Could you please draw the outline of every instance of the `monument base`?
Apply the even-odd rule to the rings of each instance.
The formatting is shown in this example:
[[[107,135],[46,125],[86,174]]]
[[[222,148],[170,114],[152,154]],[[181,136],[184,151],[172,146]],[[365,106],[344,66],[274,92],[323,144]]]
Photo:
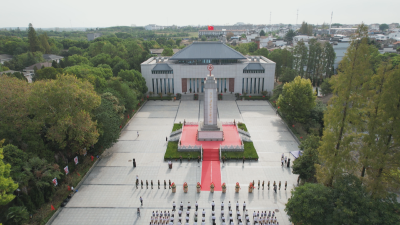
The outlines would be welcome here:
[[[219,120],[217,123],[217,125],[204,125],[204,122],[199,123],[197,135],[197,140],[200,141],[223,141],[224,139],[222,124]]]

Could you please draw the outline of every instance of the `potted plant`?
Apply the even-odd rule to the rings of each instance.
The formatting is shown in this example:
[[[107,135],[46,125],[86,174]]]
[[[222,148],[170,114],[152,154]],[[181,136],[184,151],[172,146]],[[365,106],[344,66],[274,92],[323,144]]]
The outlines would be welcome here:
[[[222,193],[226,193],[226,185],[224,182],[221,187],[222,187]]]
[[[196,190],[197,188],[197,193],[200,193],[201,188],[201,184],[198,182],[197,181]]]
[[[213,182],[211,182],[210,187],[210,192],[213,193],[214,191],[215,186]]]
[[[176,193],[176,186],[174,182],[171,184],[172,192],[172,193]]]
[[[184,193],[187,193],[188,189],[188,185],[187,182],[184,182],[183,187]]]
[[[237,182],[235,186],[235,193],[239,193],[240,187],[239,182]]]
[[[190,93],[192,93],[192,89],[191,88],[189,89]]]
[[[253,192],[254,186],[252,182],[251,181],[248,189],[248,192],[251,193]]]

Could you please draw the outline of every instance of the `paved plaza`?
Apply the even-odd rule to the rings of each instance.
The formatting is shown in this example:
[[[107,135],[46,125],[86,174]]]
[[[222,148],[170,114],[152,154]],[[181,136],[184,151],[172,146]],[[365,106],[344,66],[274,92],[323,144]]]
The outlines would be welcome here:
[[[124,128],[118,142],[104,153],[100,160],[87,177],[75,195],[56,217],[52,224],[149,224],[152,212],[158,210],[172,212],[172,202],[176,201],[177,205],[182,201],[186,212],[187,202],[191,203],[190,224],[194,223],[194,205],[197,200],[199,207],[199,211],[206,210],[206,224],[212,224],[211,215],[211,202],[215,200],[216,206],[217,224],[221,224],[221,202],[225,202],[225,217],[228,213],[227,204],[230,200],[233,206],[238,200],[242,211],[243,200],[246,202],[252,224],[252,211],[277,211],[276,216],[280,225],[291,225],[284,210],[285,204],[290,196],[290,191],[297,183],[297,175],[293,174],[289,168],[281,167],[280,161],[282,153],[294,160],[288,152],[298,150],[298,145],[272,107],[266,101],[218,101],[218,116],[221,121],[240,121],[245,123],[259,155],[259,161],[229,161],[221,164],[221,181],[227,183],[227,190],[225,194],[218,192],[213,193],[207,192],[196,193],[196,183],[201,181],[201,164],[196,161],[173,161],[173,169],[168,169],[168,164],[163,159],[167,144],[165,139],[171,132],[174,123],[186,121],[197,121],[203,117],[203,102],[199,101],[149,101],[142,108],[130,121],[128,125]],[[144,182],[153,180],[154,185],[153,189],[140,188],[136,190],[135,183],[136,175]],[[164,189],[164,180],[170,180],[177,185],[177,193],[172,193],[170,189]],[[281,190],[275,193],[272,188],[273,181],[282,182]],[[248,184],[254,180],[256,185],[253,193],[248,193]],[[265,190],[257,189],[258,180],[265,181]],[[240,183],[241,189],[239,193],[233,192],[236,181]],[[189,190],[187,194],[183,192],[183,182],[188,182]],[[136,159],[137,167],[132,168],[132,158]],[[136,211],[140,207],[142,217],[138,217]],[[268,180],[272,183],[270,190],[266,188]],[[139,200],[140,196],[144,199],[142,208]],[[156,186],[159,179],[161,183],[161,190]],[[284,190],[285,180],[288,184],[288,189]],[[175,212],[175,225],[179,214]],[[239,223],[234,215],[234,224]],[[199,212],[199,222],[201,217]]]

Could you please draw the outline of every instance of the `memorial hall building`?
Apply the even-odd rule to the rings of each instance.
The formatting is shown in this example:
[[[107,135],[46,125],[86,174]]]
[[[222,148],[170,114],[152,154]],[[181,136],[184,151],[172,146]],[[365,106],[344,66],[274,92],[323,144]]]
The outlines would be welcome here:
[[[212,64],[215,68],[211,71],[217,82],[218,92],[246,93],[249,95],[257,95],[264,91],[271,93],[274,87],[275,62],[272,61],[262,56],[245,56],[221,42],[195,42],[170,57],[152,57],[141,64],[141,72],[146,81],[149,92],[166,94],[171,93],[175,94],[180,93],[204,93],[204,83],[205,77],[210,74],[207,68],[207,64]]]

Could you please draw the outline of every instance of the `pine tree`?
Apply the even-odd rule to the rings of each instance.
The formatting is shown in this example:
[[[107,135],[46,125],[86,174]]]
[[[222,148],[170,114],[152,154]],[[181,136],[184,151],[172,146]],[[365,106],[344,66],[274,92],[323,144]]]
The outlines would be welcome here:
[[[354,152],[357,145],[352,142],[356,139],[360,139],[357,131],[362,125],[361,117],[363,108],[367,100],[363,94],[362,85],[372,77],[372,70],[370,64],[370,58],[367,33],[368,31],[367,26],[361,24],[353,37],[350,45],[340,64],[340,71],[338,75],[331,78],[333,91],[334,95],[328,104],[329,105],[324,116],[325,125],[320,148],[318,149],[321,163],[322,166],[317,166],[317,179],[328,186],[332,186],[333,181],[344,172],[353,172],[358,166],[355,159]]]
[[[330,42],[325,42],[324,48],[325,58],[325,77],[326,77],[330,78],[333,74],[334,71],[333,70],[334,62],[336,58],[336,54],[333,48],[332,44],[328,43]]]
[[[32,52],[38,51],[40,48],[40,46],[38,38],[36,32],[31,23],[29,25],[28,34],[29,46],[29,50]]]
[[[50,46],[48,42],[48,38],[47,33],[44,33],[39,36],[40,43],[42,47],[43,52],[47,54],[51,53],[50,52]]]

